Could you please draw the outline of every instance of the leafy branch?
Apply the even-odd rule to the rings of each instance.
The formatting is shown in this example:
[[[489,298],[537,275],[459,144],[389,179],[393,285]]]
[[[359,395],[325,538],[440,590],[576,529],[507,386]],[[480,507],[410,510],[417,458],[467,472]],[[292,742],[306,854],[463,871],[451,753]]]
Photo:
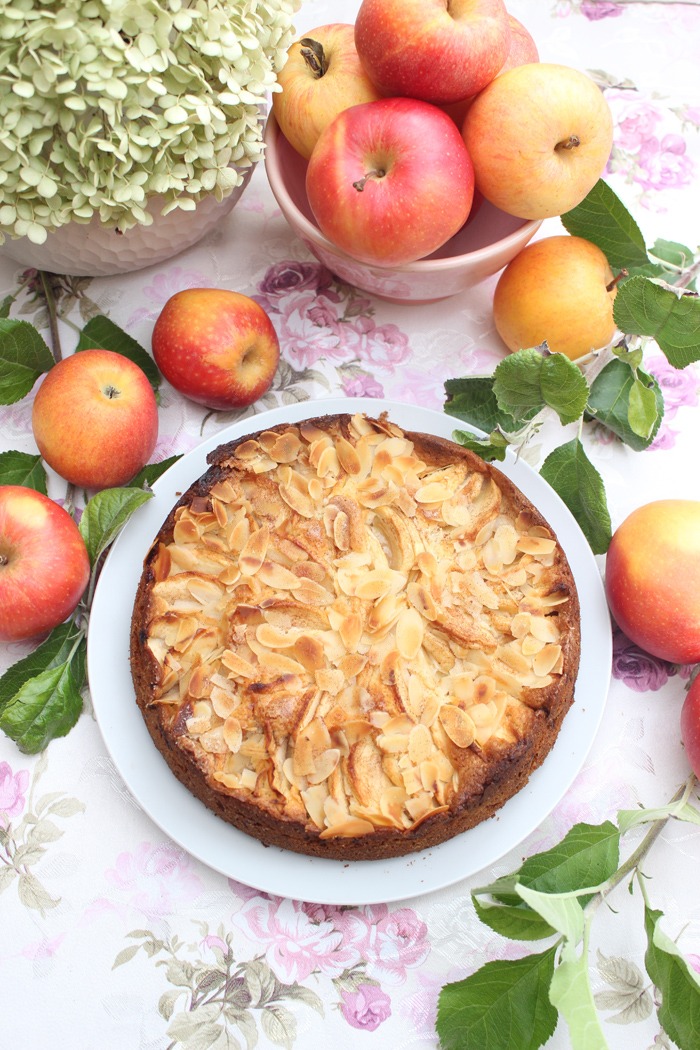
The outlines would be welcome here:
[[[82,710],[86,676],[87,630],[94,592],[106,551],[134,511],[153,496],[149,486],[179,457],[175,456],[156,464],[148,464],[125,486],[101,490],[86,502],[78,525],[90,558],[91,571],[88,586],[71,618],[54,629],[29,655],[13,664],[0,678],[0,729],[15,741],[22,752],[33,753],[43,750],[52,739],[66,734],[76,723]],[[41,290],[47,301],[52,350],[31,323],[8,316],[15,299],[8,296],[0,305],[0,405],[10,405],[28,396],[39,377],[61,359],[57,308],[50,283],[42,273]],[[90,348],[108,349],[126,356],[143,369],[157,394],[161,376],[148,352],[109,319],[101,315],[90,319],[79,333],[75,353]],[[47,475],[40,455],[12,450],[0,453],[0,485],[23,485],[47,495]],[[74,511],[74,488],[67,483],[66,510]]]
[[[653,340],[674,368],[681,369],[700,359],[700,303],[695,286],[700,263],[690,248],[673,241],[658,240],[648,251],[636,222],[611,188],[601,179],[579,206],[561,217],[569,233],[589,240],[602,250],[616,275],[618,289],[614,304],[614,318],[621,335],[616,345],[573,362],[561,354],[550,352],[547,344],[519,350],[502,360],[490,376],[470,376],[446,381],[445,412],[487,433],[485,438],[466,431],[456,431],[454,438],[486,459],[503,461],[510,445],[519,452],[548,417],[556,417],[562,426],[578,423],[578,432],[571,440],[551,452],[542,465],[541,473],[571,510],[595,554],[605,554],[612,535],[604,481],[586,455],[581,437],[584,422],[596,422],[635,452],[648,448],[656,437],[664,415],[664,396],[656,378],[643,368],[645,347]]]
[[[617,825],[608,820],[601,825],[576,824],[556,847],[528,858],[519,870],[473,891],[472,898],[478,918],[500,935],[518,941],[553,940],[543,952],[527,955],[522,959],[489,962],[466,979],[445,985],[439,997],[437,1030],[443,1050],[529,1050],[537,1050],[552,1036],[560,1017],[567,1023],[572,1050],[608,1050],[589,980],[589,942],[594,915],[621,883],[640,886],[647,943],[645,967],[661,1001],[657,1017],[665,1033],[683,1050],[695,1050],[700,1036],[700,981],[671,939],[661,929],[663,914],[650,905],[641,864],[670,819],[700,824],[700,810],[689,802],[698,783],[693,774],[666,807],[618,812]],[[641,842],[624,862],[620,862],[620,838],[642,823],[651,825]]]

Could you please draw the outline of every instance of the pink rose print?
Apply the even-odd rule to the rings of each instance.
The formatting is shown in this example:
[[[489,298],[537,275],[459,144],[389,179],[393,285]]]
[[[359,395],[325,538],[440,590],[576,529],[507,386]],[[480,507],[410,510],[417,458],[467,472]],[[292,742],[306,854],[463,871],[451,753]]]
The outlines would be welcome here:
[[[21,770],[14,774],[8,763],[4,761],[0,763],[0,827],[7,828],[11,819],[17,816],[23,811],[26,802],[25,794],[29,781],[29,770]]]
[[[37,962],[37,961],[51,958],[57,954],[61,944],[65,938],[66,934],[62,933],[51,939],[42,939],[31,943],[25,946],[21,951],[21,955],[28,959]]]
[[[639,151],[638,157],[640,168],[635,175],[635,180],[646,189],[658,191],[668,189],[678,189],[691,183],[693,175],[693,162],[686,154],[686,143],[679,135],[667,134],[660,141],[654,137],[647,140]]]
[[[581,6],[581,13],[588,19],[592,21],[599,20],[609,17],[617,17],[623,14],[623,8],[615,3],[602,0],[584,0]]]
[[[395,324],[388,324],[377,326],[369,319],[363,317],[356,327],[364,336],[359,353],[360,358],[388,371],[393,372],[396,366],[406,360],[410,355],[410,349],[407,335],[400,330]]]
[[[681,407],[690,406],[697,407],[700,402],[700,374],[696,367],[691,366],[684,369],[678,369],[672,366],[663,354],[652,356],[645,364],[646,369],[655,376],[662,390],[665,409],[665,419],[673,418]]]
[[[338,977],[344,970],[357,964],[360,960],[356,945],[343,943],[343,936],[330,920],[313,921],[300,902],[275,897],[267,899],[258,897],[247,901],[234,920],[245,922],[255,939],[264,950],[269,965],[282,980],[289,983],[304,981],[317,970],[330,977]]]
[[[305,291],[290,298],[283,303],[284,312],[280,313],[276,326],[285,358],[297,369],[308,368],[324,357],[346,362],[356,356],[356,339],[350,326],[341,326],[334,309],[325,298],[309,291]],[[324,319],[323,323],[318,323],[321,315]]]
[[[606,92],[606,98],[616,114],[615,144],[622,150],[636,152],[643,146],[646,141],[653,137],[656,127],[661,118],[660,112],[648,103],[635,99],[627,102],[628,95],[613,92]]]
[[[185,852],[169,844],[152,845],[148,842],[142,842],[133,853],[124,852],[119,854],[113,868],[106,871],[105,877],[114,889],[123,895],[127,906],[142,912],[148,919],[160,919],[176,912],[180,904],[192,901],[203,891],[203,881],[191,870],[192,861]],[[115,906],[103,901],[97,903],[108,908]]]
[[[143,321],[155,321],[167,301],[172,296],[183,289],[209,287],[210,279],[204,273],[193,270],[186,270],[180,267],[175,267],[167,271],[157,274],[150,284],[146,285],[142,290],[143,297],[150,301],[151,305],[137,310],[128,319],[127,326],[134,325]]]
[[[368,1031],[373,1031],[391,1015],[391,1002],[387,994],[379,987],[369,984],[362,984],[353,992],[346,990],[342,992],[340,1008],[342,1014],[345,1019],[352,1027]]]
[[[430,948],[427,937],[427,927],[410,908],[401,908],[391,912],[387,905],[379,905],[344,913],[338,917],[338,924],[343,930],[345,942],[353,945],[366,965],[366,974],[383,984],[398,985],[406,980],[408,968],[420,965],[429,954]]]
[[[635,645],[619,629],[615,629],[613,636],[613,656],[612,673],[614,678],[621,680],[630,688],[638,692],[657,691],[665,685],[671,672],[671,665],[647,653]]]
[[[325,292],[329,298],[338,301],[340,296],[332,290],[333,276],[325,267],[318,263],[285,260],[269,268],[259,286],[259,294],[254,297],[265,310],[274,311],[281,309],[281,301],[302,291],[311,291],[315,293]]]
[[[345,376],[342,381],[343,392],[349,397],[363,397],[384,398],[384,393],[383,387],[371,376],[365,373],[358,373],[351,376]]]

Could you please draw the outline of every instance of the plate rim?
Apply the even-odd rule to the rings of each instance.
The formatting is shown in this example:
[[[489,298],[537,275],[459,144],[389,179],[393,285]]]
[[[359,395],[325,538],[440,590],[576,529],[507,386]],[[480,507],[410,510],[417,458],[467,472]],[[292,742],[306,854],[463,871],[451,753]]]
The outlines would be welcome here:
[[[206,470],[206,454],[219,445],[270,426],[326,415],[361,411],[373,416],[384,412],[405,429],[448,437],[461,426],[458,419],[438,410],[386,399],[330,397],[273,408],[246,416],[213,433],[180,458],[153,485],[154,496],[135,512],[110,548],[101,571],[93,600],[87,644],[88,679],[94,714],[109,756],[140,809],[175,843],[206,866],[259,892],[323,905],[352,906],[397,902],[445,888],[488,868],[524,841],[549,815],[569,790],[592,748],[606,706],[612,667],[612,634],[603,583],[593,553],[568,508],[534,468],[510,453],[497,468],[511,478],[552,524],[572,566],[581,604],[581,658],[574,699],[551,752],[526,785],[489,820],[431,849],[384,861],[333,861],[266,846],[223,821],[199,801],[176,779],[153,743],[135,701],[128,660],[128,635],[133,599],[146,552],[179,495]],[[135,763],[137,755],[149,761],[149,753],[155,762],[146,772]],[[128,622],[115,624],[115,612],[123,614],[128,607]],[[128,707],[122,704],[125,673],[128,680]],[[123,580],[115,598],[108,585]],[[550,508],[542,511],[540,496]],[[133,555],[140,552],[136,571]]]

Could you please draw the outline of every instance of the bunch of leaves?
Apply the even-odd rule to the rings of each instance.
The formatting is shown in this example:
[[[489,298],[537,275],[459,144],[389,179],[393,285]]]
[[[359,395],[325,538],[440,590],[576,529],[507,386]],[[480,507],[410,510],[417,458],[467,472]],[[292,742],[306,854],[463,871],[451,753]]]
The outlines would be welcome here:
[[[519,450],[548,417],[557,418],[563,426],[578,423],[578,434],[549,454],[539,470],[570,509],[596,554],[606,553],[611,537],[611,524],[603,479],[587,456],[582,441],[583,422],[596,422],[635,452],[648,448],[657,434],[664,412],[663,394],[656,378],[644,368],[644,350],[653,339],[673,367],[681,370],[700,359],[700,300],[694,287],[698,265],[690,248],[678,243],[658,239],[648,252],[636,222],[611,188],[601,179],[579,206],[562,216],[562,223],[570,234],[588,239],[604,252],[614,273],[618,288],[614,303],[614,318],[622,337],[614,347],[575,362],[559,353],[551,353],[547,345],[521,349],[503,359],[490,376],[472,376],[447,380],[445,411],[482,432],[455,431],[454,439],[490,460],[503,460],[510,445]]]
[[[16,742],[21,752],[38,753],[54,738],[65,735],[75,724],[81,712],[86,679],[87,634],[91,604],[105,553],[135,509],[153,497],[149,486],[179,457],[173,457],[144,467],[126,486],[102,490],[86,501],[78,526],[89,553],[91,571],[88,585],[73,615],[51,632],[29,655],[16,662],[0,678],[0,729]],[[9,318],[13,299],[9,296],[0,306],[0,404],[11,405],[27,396],[40,376],[55,365],[56,357],[36,328],[27,321]],[[161,376],[148,352],[108,318],[102,315],[92,318],[78,334],[76,353],[89,348],[109,349],[133,360],[147,375],[157,393]],[[48,495],[46,472],[40,455],[12,450],[0,453],[0,485],[22,485]],[[71,485],[66,509],[73,510]]]
[[[552,849],[529,857],[519,870],[471,893],[477,917],[499,935],[519,942],[548,941],[544,950],[517,959],[490,961],[466,979],[448,984],[440,992],[437,1029],[442,1050],[539,1050],[551,1037],[561,1017],[567,1026],[572,1050],[608,1050],[596,1005],[606,1007],[607,997],[593,995],[590,982],[589,948],[593,918],[617,886],[628,881],[630,893],[639,886],[646,943],[645,966],[660,1005],[657,1017],[662,1030],[682,1050],[695,1050],[700,1044],[700,979],[660,924],[664,914],[650,905],[640,864],[670,818],[700,825],[700,811],[691,801],[697,782],[693,775],[666,807],[619,811],[616,823],[578,824]],[[643,823],[651,826],[642,841],[625,862],[620,863],[621,837]]]

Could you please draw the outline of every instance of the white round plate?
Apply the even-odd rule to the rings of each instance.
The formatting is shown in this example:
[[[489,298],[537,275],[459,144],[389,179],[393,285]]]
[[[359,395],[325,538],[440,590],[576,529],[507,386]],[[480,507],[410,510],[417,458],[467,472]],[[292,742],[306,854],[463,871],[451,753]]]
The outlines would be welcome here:
[[[249,417],[215,434],[172,466],[154,485],[155,496],[136,511],[114,544],[103,566],[92,609],[88,641],[88,673],[94,709],[106,746],[123,780],[141,807],[170,838],[208,866],[257,890],[314,903],[353,905],[398,901],[446,887],[489,866],[524,840],[547,816],[566,793],[585,761],[601,720],[609,686],[611,666],[611,633],[604,589],[593,554],[570,512],[538,473],[513,457],[498,465],[536,505],[555,530],[569,560],[579,592],[581,608],[581,662],[574,703],[566,717],[555,746],[528,784],[493,818],[433,849],[386,861],[345,862],[314,858],[267,846],[228,825],[196,799],[179,783],[155,748],[135,700],[129,665],[129,636],[132,607],[146,553],[175,501],[207,468],[206,454],[220,444],[274,425],[325,414],[362,411],[374,416],[384,411],[401,427],[449,438],[461,422],[445,414],[415,406],[368,398],[335,398],[279,408]]]

